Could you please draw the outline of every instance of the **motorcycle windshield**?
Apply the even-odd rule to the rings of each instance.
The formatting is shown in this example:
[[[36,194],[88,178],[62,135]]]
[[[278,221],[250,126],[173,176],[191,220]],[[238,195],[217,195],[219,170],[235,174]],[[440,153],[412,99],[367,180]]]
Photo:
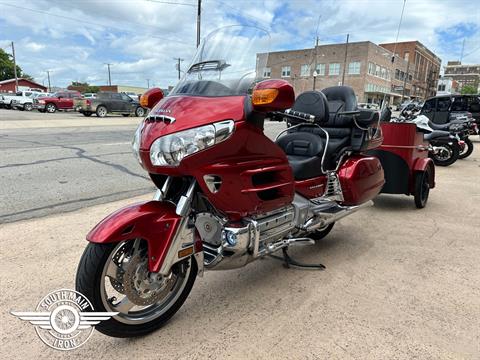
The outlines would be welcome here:
[[[256,70],[262,71],[266,63],[266,55],[257,57],[257,53],[262,52],[266,53],[270,41],[270,37],[267,31],[256,27],[242,26],[229,26],[215,30],[202,40],[190,65],[184,76],[169,95],[183,95],[217,97],[247,95],[261,74],[257,74]]]

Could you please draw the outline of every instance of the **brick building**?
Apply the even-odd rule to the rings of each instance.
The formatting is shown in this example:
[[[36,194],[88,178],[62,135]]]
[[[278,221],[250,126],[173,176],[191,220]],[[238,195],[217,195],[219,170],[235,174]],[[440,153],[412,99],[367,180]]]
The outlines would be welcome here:
[[[461,64],[461,61],[448,61],[447,65],[445,68],[445,77],[451,78],[460,84],[460,89],[465,85],[469,85],[475,87],[479,93],[480,91],[480,64],[472,65]]]
[[[402,102],[402,91],[407,99],[410,95],[411,81],[407,74],[407,61],[400,59],[396,59],[395,64],[391,63],[392,53],[385,49],[371,42],[365,41],[345,44],[320,45],[315,48],[257,54],[257,64],[264,69],[257,69],[264,78],[282,78],[290,82],[294,88],[297,95],[304,91],[313,89],[315,81],[315,89],[320,90],[327,87],[339,85],[343,84],[353,87],[359,102],[381,103],[384,98],[391,104]]]
[[[397,56],[407,61],[408,67],[408,73],[413,76],[411,97],[423,99],[430,97],[435,96],[437,90],[438,80],[440,75],[441,59],[431,51],[418,41],[410,41],[408,42],[390,43],[380,44],[380,46],[392,52],[395,51]]]
[[[48,91],[47,90],[47,87],[30,80],[22,78],[18,78],[18,91],[27,90],[25,89],[33,88],[40,89],[44,92]],[[7,93],[9,92],[12,93],[17,91],[15,89],[16,85],[15,79],[9,79],[1,81],[0,82],[0,93]]]

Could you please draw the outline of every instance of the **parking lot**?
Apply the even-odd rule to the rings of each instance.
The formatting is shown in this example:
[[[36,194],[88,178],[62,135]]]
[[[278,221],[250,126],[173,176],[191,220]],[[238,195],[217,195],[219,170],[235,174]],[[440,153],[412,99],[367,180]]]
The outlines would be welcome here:
[[[472,156],[449,167],[436,169],[436,188],[431,191],[426,209],[416,210],[412,196],[380,195],[374,205],[340,221],[327,238],[313,246],[295,248],[292,252],[300,261],[325,263],[326,271],[286,270],[279,261],[269,258],[251,264],[243,269],[220,272],[209,272],[197,279],[191,294],[182,308],[163,329],[143,338],[126,340],[109,338],[97,332],[83,347],[67,354],[47,348],[38,338],[32,325],[8,315],[9,311],[33,311],[41,298],[54,289],[73,288],[76,267],[86,243],[85,235],[102,217],[124,205],[151,197],[152,186],[131,153],[130,140],[139,118],[108,117],[103,119],[87,118],[75,113],[40,114],[33,112],[0,110],[0,233],[1,251],[0,278],[2,286],[1,348],[4,358],[113,358],[206,358],[308,358],[437,359],[480,358],[480,239],[478,214],[480,197],[480,142],[478,136],[471,137],[476,147]],[[281,130],[282,124],[266,124],[267,135],[272,136]]]

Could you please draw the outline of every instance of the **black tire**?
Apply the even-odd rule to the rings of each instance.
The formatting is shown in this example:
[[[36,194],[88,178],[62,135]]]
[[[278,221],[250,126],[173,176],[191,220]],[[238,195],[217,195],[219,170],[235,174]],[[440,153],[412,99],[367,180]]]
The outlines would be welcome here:
[[[320,240],[326,237],[330,232],[334,226],[335,223],[331,223],[325,227],[318,230],[310,234],[309,235],[310,238],[316,241]]]
[[[441,144],[441,146],[446,148],[450,151],[450,156],[447,158],[443,158],[435,154],[431,156],[436,166],[449,166],[453,164],[459,157],[459,152],[460,152],[458,144],[454,143],[452,146],[447,143],[444,144]]]
[[[122,114],[123,117],[128,117],[131,115],[129,114]]]
[[[83,112],[82,114],[86,117],[89,117],[93,114],[90,112]]]
[[[32,111],[33,109],[33,104],[29,103],[25,103],[24,106],[24,110],[27,111]]]
[[[471,140],[468,137],[464,139],[465,143],[465,148],[459,155],[459,159],[464,159],[471,155],[473,151],[474,147],[474,146]]]
[[[45,107],[45,111],[49,113],[55,113],[57,110],[57,106],[53,103],[47,103]]]
[[[38,112],[43,113],[45,113],[45,110],[43,109],[38,109]]]
[[[135,116],[138,117],[143,117],[145,114],[145,109],[142,107],[140,106],[136,108],[135,112]]]
[[[102,244],[89,243],[86,248],[82,256],[77,270],[76,279],[76,290],[86,296],[92,304],[95,311],[103,312],[108,311],[103,304],[101,296],[101,279],[104,266],[114,248],[118,245],[114,243]],[[191,257],[190,265],[191,267],[186,284],[180,295],[167,311],[158,317],[149,322],[137,325],[127,324],[112,318],[95,326],[96,329],[102,333],[109,336],[123,338],[129,337],[142,336],[152,332],[163,326],[180,308],[188,296],[192,288],[196,278],[197,272],[197,266],[195,258]]]
[[[420,209],[425,207],[428,200],[430,188],[430,173],[427,171],[422,171],[415,174],[415,184],[414,186],[415,190],[414,195],[414,199],[416,207]]]
[[[101,105],[97,107],[96,112],[97,117],[103,118],[107,115],[108,111],[106,107],[102,105]]]

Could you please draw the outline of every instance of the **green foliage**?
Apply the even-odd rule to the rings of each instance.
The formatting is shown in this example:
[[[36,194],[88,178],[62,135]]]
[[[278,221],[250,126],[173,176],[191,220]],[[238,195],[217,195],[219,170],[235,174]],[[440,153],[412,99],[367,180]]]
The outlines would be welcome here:
[[[101,89],[97,86],[90,85],[85,88],[85,92],[90,93],[98,93],[100,90]]]
[[[12,57],[6,52],[2,49],[0,49],[0,81],[14,78],[14,66]],[[17,70],[17,77],[20,78],[22,77],[31,79],[30,75],[23,74],[22,69],[18,65],[16,66]]]
[[[477,94],[477,88],[475,86],[469,85],[464,85],[461,90],[461,94],[465,95],[468,94]]]

